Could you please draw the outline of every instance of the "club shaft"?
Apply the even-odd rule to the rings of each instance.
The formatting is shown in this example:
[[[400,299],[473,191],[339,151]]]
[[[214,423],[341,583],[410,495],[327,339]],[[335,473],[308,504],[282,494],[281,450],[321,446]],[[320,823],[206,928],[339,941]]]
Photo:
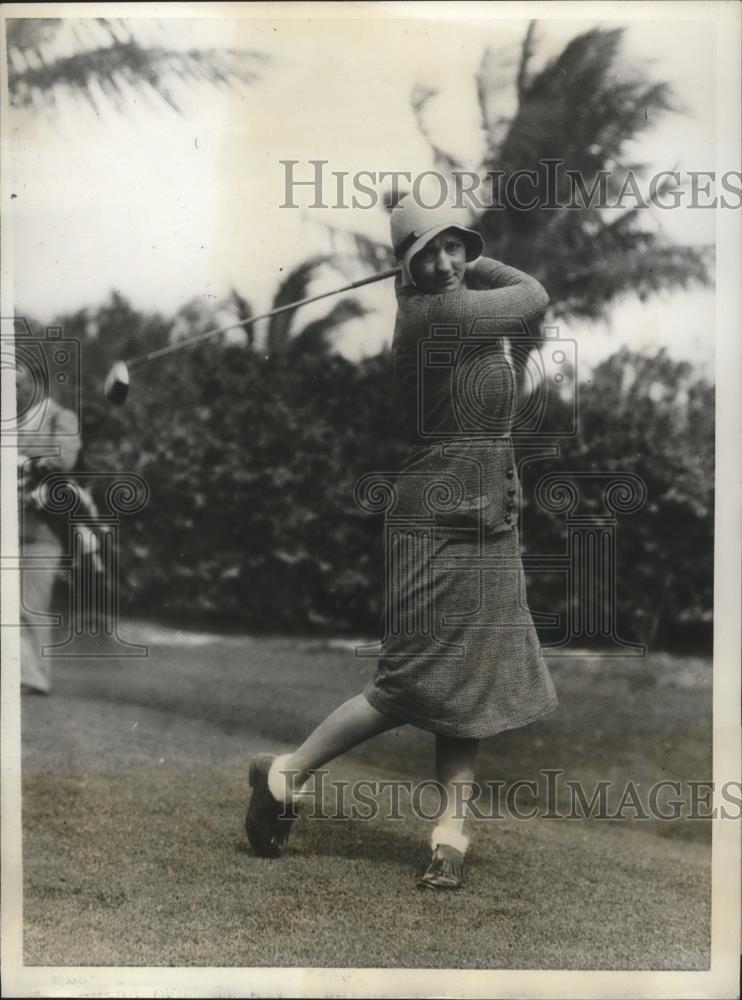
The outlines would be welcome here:
[[[247,318],[226,326],[216,328],[152,351],[146,354],[130,359],[125,362],[128,368],[133,368],[153,360],[192,346],[225,332],[235,329],[247,327],[257,322],[320,300],[352,290],[395,276],[399,273],[399,267],[394,267],[373,275],[350,283],[340,288],[301,299],[276,308],[260,315]]]

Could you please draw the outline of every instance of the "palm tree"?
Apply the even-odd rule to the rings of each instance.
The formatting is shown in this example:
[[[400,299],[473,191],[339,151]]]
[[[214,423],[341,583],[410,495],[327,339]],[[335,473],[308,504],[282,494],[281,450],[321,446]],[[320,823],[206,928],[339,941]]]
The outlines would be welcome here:
[[[164,25],[152,19],[68,18],[9,18],[4,22],[7,26],[8,82],[11,105],[53,114],[69,97],[82,98],[98,114],[108,105],[121,112],[130,97],[155,95],[177,111],[182,107],[177,90],[206,85],[232,87],[257,80],[268,58],[259,52],[224,48],[176,47]]]
[[[577,209],[568,207],[575,193],[566,171],[578,171],[588,194],[604,170],[609,198],[621,191],[630,174],[641,179],[647,168],[631,159],[629,145],[661,115],[677,110],[668,83],[651,81],[640,71],[632,75],[618,65],[623,29],[591,30],[575,37],[537,73],[531,70],[536,42],[535,23],[531,23],[521,44],[519,60],[510,68],[489,48],[484,52],[476,79],[481,124],[485,141],[485,155],[478,171],[482,177],[498,170],[506,178],[521,170],[538,170],[535,208],[523,211],[507,200],[483,211],[475,224],[483,236],[489,254],[537,276],[550,292],[554,317],[603,318],[619,294],[633,292],[644,298],[660,290],[709,281],[709,250],[672,243],[658,228],[651,231],[643,226],[642,208],[615,209],[611,215],[578,193]],[[437,92],[430,88],[416,88],[411,100],[419,128],[431,146],[437,168],[445,173],[464,168],[462,163],[431,136],[425,115]],[[544,163],[563,160],[549,192]],[[515,111],[506,115],[505,92],[515,90]],[[658,189],[661,195],[671,182]]]
[[[591,30],[577,36],[538,72],[531,71],[536,45],[536,24],[530,23],[515,59],[486,48],[475,79],[485,154],[477,172],[482,180],[499,172],[505,179],[521,170],[533,170],[550,161],[563,161],[549,189],[543,169],[537,175],[535,208],[525,211],[506,201],[484,210],[473,223],[485,240],[486,253],[535,275],[549,291],[554,318],[604,319],[620,294],[633,292],[643,299],[660,290],[709,283],[711,248],[684,246],[667,239],[659,228],[650,230],[643,226],[642,208],[615,209],[610,216],[577,189],[577,203],[566,171],[578,172],[587,194],[604,171],[609,198],[621,191],[629,176],[641,179],[647,169],[630,158],[630,145],[663,114],[677,111],[667,82],[653,81],[637,70],[631,77],[619,63],[623,29]],[[428,127],[428,112],[439,91],[423,85],[414,88],[410,101],[421,133],[430,146],[436,169],[450,176],[465,166]],[[391,261],[388,247],[362,235],[342,233],[352,253],[367,264],[386,267]],[[672,184],[671,179],[658,187],[657,196],[665,194]],[[330,231],[331,240],[341,231]]]

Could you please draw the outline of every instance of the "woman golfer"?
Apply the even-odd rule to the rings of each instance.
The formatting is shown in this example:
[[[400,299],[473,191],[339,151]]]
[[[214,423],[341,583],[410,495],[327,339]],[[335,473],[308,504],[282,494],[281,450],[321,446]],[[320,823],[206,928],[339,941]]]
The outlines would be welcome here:
[[[398,308],[393,341],[394,389],[409,432],[411,451],[394,485],[393,521],[403,526],[387,553],[386,631],[376,673],[363,692],[335,709],[294,752],[277,757],[261,753],[251,761],[249,777],[252,792],[245,823],[249,841],[257,856],[277,856],[296,816],[292,804],[313,771],[376,734],[408,723],[435,734],[435,761],[443,811],[432,833],[432,862],[417,883],[420,888],[458,889],[462,884],[466,848],[464,789],[472,790],[479,740],[539,719],[556,708],[556,695],[542,655],[526,600],[517,526],[518,481],[511,438],[515,394],[513,372],[501,339],[544,311],[549,298],[535,278],[484,257],[482,238],[468,227],[459,209],[424,209],[407,194],[391,212],[391,240],[402,271],[396,282]]]

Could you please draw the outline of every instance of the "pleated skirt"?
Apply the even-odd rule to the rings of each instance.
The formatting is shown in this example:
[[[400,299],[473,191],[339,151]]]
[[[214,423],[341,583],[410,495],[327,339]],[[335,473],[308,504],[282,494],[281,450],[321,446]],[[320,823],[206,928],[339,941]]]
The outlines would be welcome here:
[[[375,674],[363,692],[375,709],[430,732],[463,738],[483,738],[530,723],[551,713],[558,704],[554,686],[543,658],[528,604],[517,529],[513,528],[485,537],[463,540],[453,532],[405,529],[388,537],[381,652]]]

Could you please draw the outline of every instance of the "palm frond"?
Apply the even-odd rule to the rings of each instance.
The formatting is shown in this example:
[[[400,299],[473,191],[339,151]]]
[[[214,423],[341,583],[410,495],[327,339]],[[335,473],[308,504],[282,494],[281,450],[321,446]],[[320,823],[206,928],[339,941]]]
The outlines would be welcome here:
[[[531,21],[528,27],[522,43],[518,70],[516,84],[517,93],[519,101],[522,101],[526,92],[529,82],[529,66],[533,55],[536,21]]]
[[[107,19],[8,19],[8,82],[11,105],[53,112],[62,97],[81,95],[98,114],[105,102],[120,112],[132,94],[155,93],[178,113],[182,109],[176,85],[191,89],[198,86],[232,87],[239,83],[252,83],[259,78],[268,58],[260,52],[222,48],[178,48],[165,44],[141,44],[133,32],[130,21]]]
[[[226,301],[240,319],[245,320],[252,318],[254,311],[249,301],[232,288]],[[255,330],[253,325],[246,325],[244,329],[247,344],[252,347],[255,341]]]
[[[511,118],[505,114],[504,110],[511,101],[511,93],[515,88],[513,77],[514,60],[502,51],[495,52],[492,48],[486,47],[475,80],[481,125],[486,145],[486,158],[493,163],[497,158],[500,144],[507,133]]]
[[[646,209],[637,209],[631,196],[646,171],[646,164],[634,162],[636,139],[666,113],[681,111],[667,82],[650,79],[644,70],[632,68],[621,60],[623,29],[592,29],[571,39],[538,73],[531,70],[535,35],[531,24],[521,47],[515,81],[520,99],[504,139],[489,137],[483,171],[499,171],[506,179],[523,170],[536,170],[537,178],[527,195],[535,195],[535,208],[525,209],[501,197],[499,209],[485,211],[476,221],[489,253],[539,277],[551,295],[553,315],[602,318],[619,295],[633,292],[643,297],[663,289],[708,281],[710,272],[705,250],[675,245],[644,227]],[[497,75],[479,74],[479,107],[490,134],[497,126],[493,112],[500,89]],[[669,178],[657,191],[659,197],[673,186]],[[545,162],[559,163],[559,169],[549,175]],[[591,192],[596,183],[604,195],[595,200]],[[603,206],[624,204],[607,215]],[[637,189],[638,196],[648,203],[647,193]],[[585,194],[575,184],[579,178]]]
[[[333,250],[333,263],[351,277],[358,277],[356,264],[360,263],[365,270],[377,271],[393,266],[395,262],[393,253],[388,243],[378,241],[359,232],[338,227],[324,221],[320,224],[327,232],[332,242]]]
[[[517,114],[501,147],[499,167],[507,171],[521,170],[548,158],[563,159],[571,169],[579,169],[587,177],[611,161],[621,165],[627,144],[651,124],[655,114],[676,109],[669,85],[663,82],[649,82],[639,74],[631,75],[617,64],[624,29],[604,30],[595,29],[578,36],[570,41],[562,52],[524,85]],[[646,109],[653,111],[651,119]]]
[[[653,234],[637,234],[630,250],[616,246],[608,248],[596,247],[596,255],[589,260],[576,259],[570,262],[569,266],[560,277],[560,296],[553,309],[555,317],[578,317],[588,319],[605,319],[611,306],[617,298],[631,291],[643,301],[659,291],[708,284],[712,258],[711,248],[685,246],[657,240]]]
[[[325,254],[311,257],[290,271],[279,287],[273,301],[273,308],[277,308],[307,297],[311,283],[316,277],[319,270],[334,261],[333,255]],[[271,318],[266,337],[267,353],[272,355],[285,353],[288,349],[295,312],[289,310]]]
[[[326,316],[307,324],[290,342],[289,351],[290,355],[294,356],[311,353],[320,354],[326,353],[330,345],[331,334],[349,320],[361,318],[371,311],[355,298],[346,298],[336,303]]]
[[[358,259],[372,270],[381,270],[393,266],[396,262],[395,258],[390,246],[386,243],[382,243],[358,233],[353,233],[355,248]]]

